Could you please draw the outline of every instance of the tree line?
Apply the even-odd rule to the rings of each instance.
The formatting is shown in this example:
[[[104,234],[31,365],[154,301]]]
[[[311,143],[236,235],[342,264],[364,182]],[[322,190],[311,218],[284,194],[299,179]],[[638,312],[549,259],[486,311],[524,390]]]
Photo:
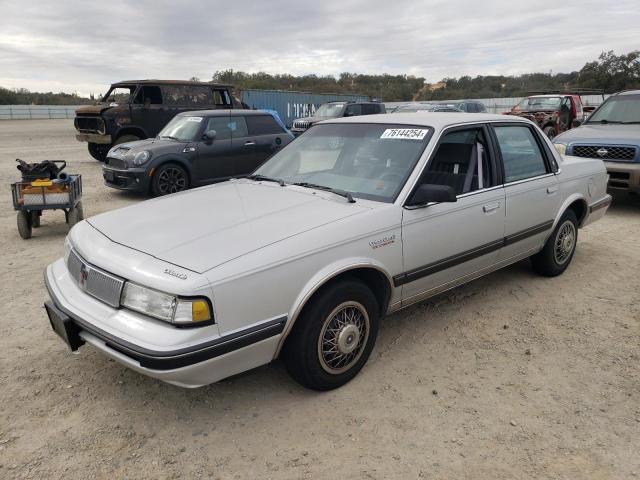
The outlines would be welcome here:
[[[457,78],[445,78],[430,85],[425,78],[409,75],[341,73],[338,77],[313,75],[270,74],[263,72],[252,73],[230,70],[215,71],[211,81],[233,85],[238,89],[255,89],[300,91],[317,93],[362,94],[385,101],[441,100],[463,98],[485,98],[525,96],[529,92],[539,90],[557,90],[577,88],[598,88],[610,93],[626,89],[640,88],[640,49],[626,54],[617,55],[612,51],[602,52],[596,60],[586,63],[580,70],[569,73],[532,73],[515,76],[464,76]],[[0,104],[73,105],[92,103],[94,99],[66,93],[38,93],[23,89],[11,90],[0,87]]]

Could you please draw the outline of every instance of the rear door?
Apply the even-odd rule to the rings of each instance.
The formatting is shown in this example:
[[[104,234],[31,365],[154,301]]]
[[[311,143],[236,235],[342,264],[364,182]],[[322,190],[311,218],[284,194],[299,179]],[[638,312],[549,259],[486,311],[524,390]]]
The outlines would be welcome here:
[[[248,115],[240,117],[246,124],[245,135],[233,135],[232,147],[236,155],[235,166],[235,175],[243,175],[251,173],[276,151],[278,150],[283,143],[283,138],[287,135],[271,114],[265,114],[263,115]]]
[[[541,248],[551,230],[560,201],[558,181],[554,172],[555,166],[550,153],[535,127],[527,124],[505,123],[492,126],[503,170],[506,199],[506,212],[505,245],[501,253],[501,260],[532,254]]]
[[[480,125],[450,128],[441,138],[428,163],[418,184],[424,183],[451,186],[457,194],[457,201],[449,203],[431,203],[420,208],[406,207],[403,212],[402,233],[404,264],[404,273],[395,277],[396,285],[402,285],[403,304],[413,303],[442,289],[453,282],[471,276],[491,267],[498,261],[499,251],[503,244],[505,221],[505,207],[504,190],[500,184],[498,168],[494,159],[492,141],[487,127]]]

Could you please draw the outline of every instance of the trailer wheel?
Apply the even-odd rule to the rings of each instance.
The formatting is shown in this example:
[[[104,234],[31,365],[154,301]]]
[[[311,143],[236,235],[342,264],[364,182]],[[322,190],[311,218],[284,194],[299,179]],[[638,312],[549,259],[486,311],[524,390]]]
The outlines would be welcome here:
[[[40,223],[41,211],[35,211],[31,212],[31,223],[33,228],[37,228],[40,227]]]
[[[32,235],[32,231],[31,216],[30,212],[23,211],[19,211],[17,215],[17,223],[18,231],[20,235],[23,239],[29,239]]]
[[[81,215],[81,211],[80,211],[75,207],[71,207],[68,212],[67,215],[67,222],[70,228],[77,224],[81,219],[79,216]]]

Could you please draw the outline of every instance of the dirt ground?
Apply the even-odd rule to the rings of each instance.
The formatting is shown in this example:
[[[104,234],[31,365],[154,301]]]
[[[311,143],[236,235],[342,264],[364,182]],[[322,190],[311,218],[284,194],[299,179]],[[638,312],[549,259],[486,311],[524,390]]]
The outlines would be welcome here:
[[[263,479],[331,478],[512,479],[624,479],[640,477],[640,199],[617,196],[605,219],[580,231],[578,250],[566,274],[552,279],[537,277],[525,261],[387,318],[370,361],[355,380],[339,390],[321,394],[305,390],[290,380],[279,361],[223,382],[195,390],[184,390],[134,373],[85,346],[74,356],[51,330],[42,305],[46,295],[42,277],[44,267],[62,255],[66,227],[62,212],[46,213],[32,240],[19,238],[8,184],[17,178],[14,160],[67,159],[69,171],[83,174],[86,217],[142,200],[102,186],[100,164],[89,157],[85,145],[75,141],[71,120],[0,121],[0,251],[2,270],[0,299],[0,478],[5,479],[162,479],[166,478]]]

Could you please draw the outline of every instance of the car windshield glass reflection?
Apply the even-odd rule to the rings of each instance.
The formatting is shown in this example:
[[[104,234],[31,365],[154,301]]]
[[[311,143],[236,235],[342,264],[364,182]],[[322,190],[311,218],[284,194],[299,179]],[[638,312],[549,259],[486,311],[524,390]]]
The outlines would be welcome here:
[[[621,95],[609,99],[595,112],[589,118],[588,123],[640,123],[640,95]]]
[[[374,124],[329,124],[314,126],[305,134],[276,154],[254,173],[271,178],[281,179],[288,184],[312,184],[343,192],[347,192],[356,197],[386,202],[393,202],[409,176],[426,145],[431,131],[430,127],[418,127],[402,125]]]
[[[320,117],[329,117],[334,118],[340,115],[341,111],[345,104],[324,104],[319,107],[315,112],[315,116]]]
[[[197,134],[200,129],[202,123],[203,117],[195,116],[176,116],[161,130],[158,136],[160,138],[166,138],[186,142],[195,140]]]

